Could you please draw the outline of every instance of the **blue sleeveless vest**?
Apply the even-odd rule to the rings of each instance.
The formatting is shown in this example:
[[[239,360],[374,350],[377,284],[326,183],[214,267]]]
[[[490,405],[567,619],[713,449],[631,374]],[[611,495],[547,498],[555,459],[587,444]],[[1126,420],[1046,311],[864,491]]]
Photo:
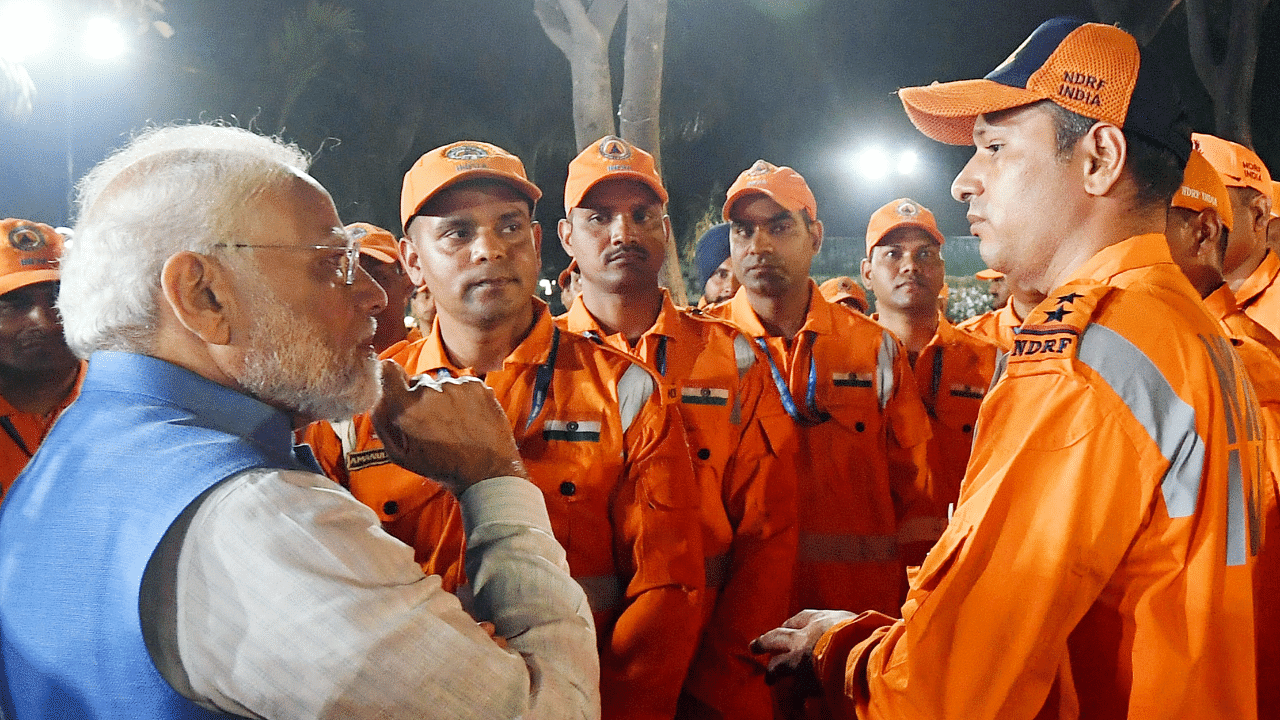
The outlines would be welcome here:
[[[99,351],[91,359],[79,398],[66,410],[0,506],[0,704],[9,720],[56,718],[222,718],[179,696],[158,673],[144,644],[139,615],[139,590],[147,563],[168,528],[194,499],[229,476],[254,467],[318,470],[294,456],[289,418],[275,409],[172,364],[148,356]]]

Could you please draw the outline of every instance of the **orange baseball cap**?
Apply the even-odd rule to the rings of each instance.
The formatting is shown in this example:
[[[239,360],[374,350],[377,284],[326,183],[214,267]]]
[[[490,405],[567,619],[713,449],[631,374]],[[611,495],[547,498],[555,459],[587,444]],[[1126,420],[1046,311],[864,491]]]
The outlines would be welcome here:
[[[817,218],[816,199],[802,176],[790,167],[774,165],[762,159],[756,161],[751,167],[741,173],[729,189],[722,213],[724,220],[730,220],[729,212],[735,202],[743,196],[752,193],[764,194],[791,212],[797,212],[802,209],[807,210],[811,220]]]
[[[391,232],[375,225],[363,222],[347,224],[345,228],[350,235],[361,243],[360,252],[385,263],[398,263],[402,261],[397,238]]]
[[[637,180],[651,188],[664,205],[670,198],[658,174],[653,156],[647,152],[611,134],[602,138],[583,150],[569,165],[565,189],[565,207],[566,213],[579,204],[592,187],[604,180],[621,178]]]
[[[829,302],[836,303],[846,300],[852,300],[861,307],[864,312],[869,306],[866,294],[862,286],[849,276],[838,276],[825,281],[819,285],[820,294]]]
[[[1201,153],[1193,150],[1185,170],[1181,187],[1173,196],[1171,206],[1184,208],[1197,212],[1210,207],[1216,211],[1225,227],[1229,230],[1233,228],[1233,211],[1229,195],[1220,175]]]
[[[1004,278],[1006,276],[1002,273],[988,268],[979,271],[974,275],[977,279],[990,281]]]
[[[877,210],[871,217],[868,225],[866,237],[866,249],[869,257],[872,249],[878,243],[890,232],[901,227],[917,227],[925,231],[941,244],[945,244],[945,238],[938,228],[934,216],[927,208],[908,198],[900,198],[886,204]]]
[[[0,232],[4,240],[0,242],[0,296],[27,285],[60,279],[59,262],[63,252],[63,238],[49,225],[20,219],[8,218],[0,222]]]
[[[492,144],[475,141],[460,141],[437,148],[421,156],[405,175],[402,186],[401,207],[402,223],[405,228],[426,202],[438,192],[460,181],[477,178],[492,178],[506,182],[535,203],[543,194],[528,178],[522,162],[518,157]]]
[[[1256,190],[1269,198],[1273,196],[1272,180],[1268,169],[1256,153],[1243,145],[1211,135],[1193,132],[1192,139],[1195,147],[1221,176],[1223,183],[1228,187],[1248,187]]]
[[[1190,126],[1176,86],[1158,70],[1143,63],[1139,46],[1132,36],[1117,27],[1069,18],[1055,18],[1040,25],[1006,60],[983,78],[899,89],[898,94],[911,121],[928,137],[950,144],[971,145],[976,116],[1049,100],[1068,110],[1091,119],[1109,122],[1166,148],[1185,161],[1190,151]]]

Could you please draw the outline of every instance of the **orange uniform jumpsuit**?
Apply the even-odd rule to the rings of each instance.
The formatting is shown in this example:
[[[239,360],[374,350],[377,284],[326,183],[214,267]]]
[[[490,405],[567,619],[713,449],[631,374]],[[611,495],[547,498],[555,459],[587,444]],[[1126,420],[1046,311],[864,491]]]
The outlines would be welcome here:
[[[36,451],[63,410],[78,396],[87,363],[81,361],[77,370],[77,377],[71,391],[58,407],[47,415],[40,416],[20,411],[10,405],[4,397],[0,396],[0,436],[0,501]]]
[[[1256,403],[1235,353],[1171,257],[1162,234],[1133,237],[1097,253],[1027,318],[1003,373],[983,404],[961,504],[913,583],[900,621],[869,612],[832,628],[818,641],[814,666],[837,716],[868,718],[1144,718],[1254,718],[1256,713],[1252,570],[1259,535],[1261,431]]]
[[[767,364],[758,357],[751,340],[727,322],[676,307],[663,290],[663,304],[655,323],[632,348],[623,334],[606,335],[584,303],[578,302],[556,322],[568,332],[594,337],[641,360],[661,376],[667,395],[677,402],[703,498],[703,537],[708,589],[704,611],[708,620],[699,651],[685,685],[687,715],[768,720],[772,715],[763,664],[746,650],[750,641],[788,619],[789,587],[774,578],[791,574],[797,552],[795,478],[778,464],[789,461],[795,449],[794,431],[773,387]]]
[[[1259,718],[1280,717],[1280,499],[1280,366],[1280,340],[1238,309],[1228,287],[1224,285],[1204,299],[1205,304],[1230,336],[1254,387],[1263,416],[1265,433],[1266,479],[1263,485],[1263,540],[1255,568],[1255,629],[1258,670]]]
[[[1236,303],[1240,309],[1274,335],[1280,338],[1280,269],[1280,258],[1274,250],[1268,250],[1261,263],[1235,292]]]
[[[509,417],[520,453],[533,482],[543,491],[555,536],[565,549],[572,576],[583,586],[593,611],[600,650],[602,717],[648,719],[673,718],[679,693],[699,640],[705,576],[699,517],[699,497],[675,405],[665,403],[654,375],[625,355],[556,328],[544,303],[533,299],[537,321],[526,338],[505,361],[502,369],[484,375]],[[402,508],[417,506],[433,492],[427,480],[383,462],[379,476],[395,475],[404,480],[361,483],[357,476],[370,470],[351,471],[351,492],[378,511],[389,500]],[[472,375],[470,369],[453,367],[443,347],[437,325],[434,333],[418,343],[399,346],[393,358],[412,374]],[[354,418],[361,453],[382,449],[365,415]],[[439,543],[442,529],[419,523],[412,545],[432,548]],[[379,485],[410,493],[392,499]]]
[[[1011,302],[1007,302],[1003,307],[965,320],[955,325],[957,330],[991,341],[1005,351],[1012,349],[1015,331],[1022,323],[1015,313]]]
[[[935,507],[934,515],[946,519],[949,508],[957,502],[972,446],[974,428],[982,401],[991,382],[1000,348],[993,342],[959,331],[940,315],[936,334],[921,351],[913,365],[917,388],[930,419],[932,434],[928,447],[928,459],[932,484],[929,496]],[[914,540],[927,542],[930,548],[944,527],[926,529],[925,536]],[[900,538],[906,545],[913,538]]]
[[[870,319],[825,300],[811,280],[809,312],[804,324],[793,340],[767,335],[744,290],[711,311],[731,320],[767,351],[770,371],[799,437],[799,449],[790,468],[798,486],[799,546],[791,609],[818,608],[874,609],[897,614],[904,584],[904,558],[899,549],[899,533],[918,540],[919,526],[936,527],[944,520],[930,515],[926,445],[930,435],[929,420],[918,395],[905,352],[891,333]]]

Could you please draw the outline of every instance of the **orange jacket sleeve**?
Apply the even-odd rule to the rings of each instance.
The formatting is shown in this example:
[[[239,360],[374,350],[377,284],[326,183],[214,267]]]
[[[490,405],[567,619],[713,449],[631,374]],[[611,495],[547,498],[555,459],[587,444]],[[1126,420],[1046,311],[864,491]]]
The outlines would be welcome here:
[[[685,689],[719,716],[745,720],[769,720],[773,715],[770,691],[764,681],[764,664],[747,650],[751,640],[786,621],[790,602],[790,584],[797,552],[796,482],[786,463],[796,450],[793,423],[782,408],[764,362],[758,360],[744,375],[739,390],[742,401],[742,422],[735,437],[736,448],[724,469],[723,504],[734,530],[728,579],[721,589]]]
[[[624,719],[673,718],[679,693],[693,656],[701,630],[701,596],[705,586],[698,493],[676,407],[651,400],[626,431],[627,460],[624,481],[610,506],[616,529],[614,543],[620,572],[631,576],[624,591],[625,604],[607,638],[609,644],[601,650],[601,692],[604,717]]]
[[[1221,526],[1226,524],[1225,489],[1207,491],[1193,517],[1170,519],[1163,504],[1159,480],[1171,466],[1119,399],[1074,378],[1048,374],[1020,378],[1016,391],[996,392],[989,400],[999,411],[984,407],[979,428],[999,424],[1000,432],[977,437],[970,475],[955,517],[914,580],[901,622],[868,616],[830,630],[816,668],[820,677],[845,676],[829,695],[839,716],[867,718],[1034,718],[1053,692],[1066,703],[1086,698],[1107,708],[1128,699],[1135,717],[1251,717],[1236,704],[1245,695],[1252,706],[1252,673],[1242,681],[1232,669],[1253,664],[1221,655],[1222,635],[1243,635],[1252,646],[1250,591],[1228,577],[1250,572],[1248,567],[1227,568],[1214,541],[1223,542]],[[1116,699],[1115,678],[1137,668],[1159,681],[1160,688],[1145,687],[1130,697]],[[1204,482],[1224,486],[1225,459],[1218,455],[1216,468]],[[1200,631],[1190,635],[1168,632],[1169,623],[1187,623]],[[1066,657],[1081,659],[1071,665],[1073,680],[1060,671]],[[1117,632],[1116,623],[1142,631]],[[1213,550],[1195,545],[1205,536]],[[1168,703],[1161,712],[1152,695]]]

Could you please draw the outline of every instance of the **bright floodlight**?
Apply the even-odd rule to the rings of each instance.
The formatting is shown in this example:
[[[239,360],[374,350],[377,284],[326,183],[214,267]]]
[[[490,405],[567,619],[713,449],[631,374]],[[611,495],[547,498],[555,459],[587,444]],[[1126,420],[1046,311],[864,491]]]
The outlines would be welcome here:
[[[95,59],[109,59],[117,57],[124,53],[127,47],[126,38],[118,24],[107,18],[99,17],[90,19],[85,26],[83,40],[83,47],[86,54]]]
[[[914,173],[918,164],[918,156],[916,152],[912,150],[904,150],[899,156],[897,162],[897,172],[901,175],[910,175]]]
[[[870,147],[857,154],[856,163],[859,174],[866,179],[874,180],[884,178],[891,170],[891,161],[887,153],[878,147]]]
[[[539,284],[543,287],[543,294],[547,296],[551,296],[553,292],[553,287],[556,285],[550,280],[544,278],[539,280]]]
[[[53,40],[54,26],[47,10],[36,3],[26,2],[13,2],[0,9],[0,28],[4,28],[5,39],[0,44],[0,55],[10,61],[21,62],[46,50]]]

